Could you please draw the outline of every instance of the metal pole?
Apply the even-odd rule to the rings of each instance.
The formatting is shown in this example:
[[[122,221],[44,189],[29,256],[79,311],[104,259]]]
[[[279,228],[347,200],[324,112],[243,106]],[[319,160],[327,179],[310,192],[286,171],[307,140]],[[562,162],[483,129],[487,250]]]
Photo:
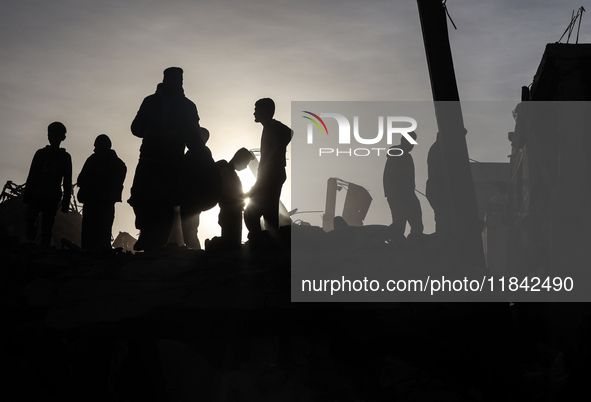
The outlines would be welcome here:
[[[478,220],[476,199],[472,178],[465,135],[465,130],[449,40],[445,7],[441,0],[417,0],[433,96],[435,103],[435,111],[442,151],[443,169],[446,173],[449,195],[453,216],[453,233],[459,251],[466,254],[468,264],[477,268],[485,268],[481,234],[481,225]]]

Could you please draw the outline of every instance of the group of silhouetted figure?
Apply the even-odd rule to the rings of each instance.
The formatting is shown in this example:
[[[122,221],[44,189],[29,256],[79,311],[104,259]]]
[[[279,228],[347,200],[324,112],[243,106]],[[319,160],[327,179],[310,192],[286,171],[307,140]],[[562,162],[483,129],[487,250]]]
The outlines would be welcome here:
[[[254,120],[263,126],[260,148],[260,160],[255,184],[246,195],[236,172],[245,168],[255,157],[249,150],[241,147],[230,161],[221,160],[216,162],[206,144],[211,133],[199,124],[200,119],[195,104],[185,96],[183,88],[183,70],[177,66],[164,69],[164,76],[155,93],[144,99],[131,125],[131,132],[142,140],[140,155],[128,201],[135,213],[135,226],[141,232],[134,250],[152,250],[168,244],[175,217],[175,209],[179,207],[184,244],[191,248],[202,248],[197,236],[200,213],[219,205],[219,223],[223,232],[214,242],[223,248],[235,248],[241,244],[243,218],[251,241],[262,238],[261,217],[265,222],[265,228],[272,238],[279,230],[279,199],[286,176],[286,148],[294,134],[289,127],[274,119],[275,105],[271,98],[262,98],[255,103]],[[72,193],[72,164],[70,155],[60,145],[65,138],[66,128],[60,121],[48,126],[49,145],[35,153],[26,183],[24,201],[27,205],[26,219],[28,240],[34,241],[38,235],[37,223],[41,214],[41,246],[49,247],[52,236],[52,229],[58,209],[67,213]],[[94,153],[87,160],[78,177],[78,200],[84,204],[81,243],[83,249],[111,249],[111,235],[116,203],[121,201],[126,166],[111,147],[111,141],[106,134],[96,137]],[[383,177],[383,187],[391,212],[392,240],[404,237],[406,225],[410,226],[410,237],[423,237],[422,213],[420,203],[415,193],[415,174],[413,158],[410,153],[414,146],[403,136],[400,145],[393,146],[403,152],[399,155],[387,156]],[[451,216],[441,165],[441,154],[437,140],[429,150],[428,165],[427,197],[435,213],[436,233],[450,232]],[[250,201],[245,209],[245,198]]]
[[[167,245],[171,235],[176,207],[180,210],[182,231],[185,244],[192,248],[200,248],[197,232],[200,213],[216,205],[220,206],[219,221],[222,232],[216,243],[217,248],[232,249],[240,246],[242,237],[242,215],[249,234],[249,239],[255,241],[262,234],[261,217],[265,219],[264,228],[273,236],[279,231],[279,202],[282,186],[286,179],[286,148],[292,137],[292,129],[274,119],[275,105],[271,98],[262,98],[255,103],[254,120],[263,126],[260,150],[260,158],[256,182],[246,195],[236,172],[245,168],[255,157],[250,151],[244,148],[239,149],[230,161],[215,161],[206,143],[210,132],[199,124],[200,119],[195,104],[183,94],[183,70],[177,66],[164,69],[164,76],[155,93],[144,99],[131,126],[132,134],[142,139],[139,161],[134,176],[129,202],[135,213],[135,226],[141,233],[133,249],[149,251]],[[27,238],[33,242],[38,236],[38,224],[41,220],[41,246],[49,248],[57,210],[68,213],[72,192],[72,158],[60,145],[66,138],[66,128],[60,121],[48,125],[49,145],[37,151],[33,159],[25,187]],[[83,203],[81,245],[83,249],[102,250],[111,249],[111,232],[115,214],[115,203],[120,202],[127,169],[125,164],[111,147],[111,141],[107,135],[101,134],[96,138],[94,152],[86,161],[78,177],[78,200]],[[245,198],[250,201],[245,210]]]
[[[37,223],[41,215],[41,246],[49,247],[52,237],[52,231],[57,211],[60,206],[63,213],[68,213],[72,189],[72,167],[71,156],[60,145],[66,137],[66,128],[61,122],[53,122],[48,127],[49,145],[37,151],[33,159],[25,187],[23,199],[26,205],[26,237],[33,242],[37,236]],[[126,172],[126,166],[111,148],[111,140],[106,134],[100,134],[94,142],[94,153],[86,161],[78,177],[78,199],[84,203],[84,213],[81,237],[83,248],[100,250],[111,247],[111,232],[115,211],[115,203],[120,201]]]

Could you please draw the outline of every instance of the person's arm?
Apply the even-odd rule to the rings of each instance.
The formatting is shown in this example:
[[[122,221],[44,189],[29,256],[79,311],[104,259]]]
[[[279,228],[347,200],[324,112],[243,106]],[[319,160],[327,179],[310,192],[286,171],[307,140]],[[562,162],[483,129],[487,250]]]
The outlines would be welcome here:
[[[143,100],[143,101],[131,125],[131,131],[133,135],[140,138],[144,138],[149,137],[152,133],[153,128],[150,125],[150,116],[154,111],[152,107],[150,107],[150,98],[148,97]]]
[[[275,134],[272,139],[272,145],[270,154],[267,160],[273,161],[273,163],[279,163],[283,166],[285,166],[287,147],[291,140],[293,135],[293,131],[288,127],[284,124],[280,123]]]
[[[77,193],[77,198],[80,203],[84,203],[87,201],[86,196],[87,189],[86,186],[88,179],[87,180],[88,175],[90,157],[85,162],[81,171],[78,176],[76,181],[76,185],[79,189]]]
[[[89,157],[85,162],[77,178],[76,184],[78,187],[82,187],[86,185],[88,180],[88,175],[89,175],[88,171],[92,168],[90,168],[91,162]]]
[[[127,167],[123,161],[119,159],[120,163],[119,164],[117,181],[117,185],[116,202],[121,202],[122,200],[122,193],[124,185],[124,183],[127,171]]]

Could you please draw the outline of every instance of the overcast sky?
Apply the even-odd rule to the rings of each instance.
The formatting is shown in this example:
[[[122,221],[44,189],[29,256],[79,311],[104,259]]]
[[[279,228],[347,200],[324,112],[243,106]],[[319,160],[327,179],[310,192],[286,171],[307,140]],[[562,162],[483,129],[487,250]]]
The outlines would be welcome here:
[[[230,158],[239,147],[259,147],[261,126],[252,121],[253,103],[261,97],[272,97],[277,103],[277,119],[290,124],[290,101],[432,100],[416,1],[327,1],[169,0],[165,1],[9,0],[0,4],[0,184],[9,180],[24,184],[34,152],[47,144],[46,126],[53,121],[62,121],[69,131],[63,145],[73,157],[74,182],[86,158],[92,153],[94,137],[104,132],[112,138],[113,147],[129,167],[123,198],[127,200],[142,141],[132,136],[129,127],[143,98],[153,93],[165,67],[180,66],[185,70],[184,85],[186,95],[197,104],[202,124],[211,130],[210,146],[215,159]],[[446,3],[458,30],[450,26],[450,36],[461,100],[519,102],[520,87],[530,84],[547,43],[557,42],[570,21],[571,12],[583,5],[580,1],[516,0],[489,1],[450,0]],[[509,148],[504,124],[496,140],[468,137],[471,157],[481,161],[506,162]],[[125,203],[118,204],[114,235],[123,230],[136,235],[131,208]],[[202,239],[219,233],[215,216],[204,224]],[[584,15],[579,42],[590,42],[591,23]],[[417,177],[417,188],[424,189],[425,177]],[[283,202],[292,207],[287,189]],[[507,110],[507,125],[511,127],[511,110]]]

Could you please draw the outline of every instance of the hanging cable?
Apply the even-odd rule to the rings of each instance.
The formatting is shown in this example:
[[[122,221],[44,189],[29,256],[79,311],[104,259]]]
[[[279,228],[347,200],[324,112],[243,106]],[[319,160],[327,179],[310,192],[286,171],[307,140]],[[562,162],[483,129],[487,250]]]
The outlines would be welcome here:
[[[454,22],[449,13],[448,9],[446,5],[447,0],[444,0],[442,4],[447,16],[449,19],[455,30],[457,30],[457,28]]]

